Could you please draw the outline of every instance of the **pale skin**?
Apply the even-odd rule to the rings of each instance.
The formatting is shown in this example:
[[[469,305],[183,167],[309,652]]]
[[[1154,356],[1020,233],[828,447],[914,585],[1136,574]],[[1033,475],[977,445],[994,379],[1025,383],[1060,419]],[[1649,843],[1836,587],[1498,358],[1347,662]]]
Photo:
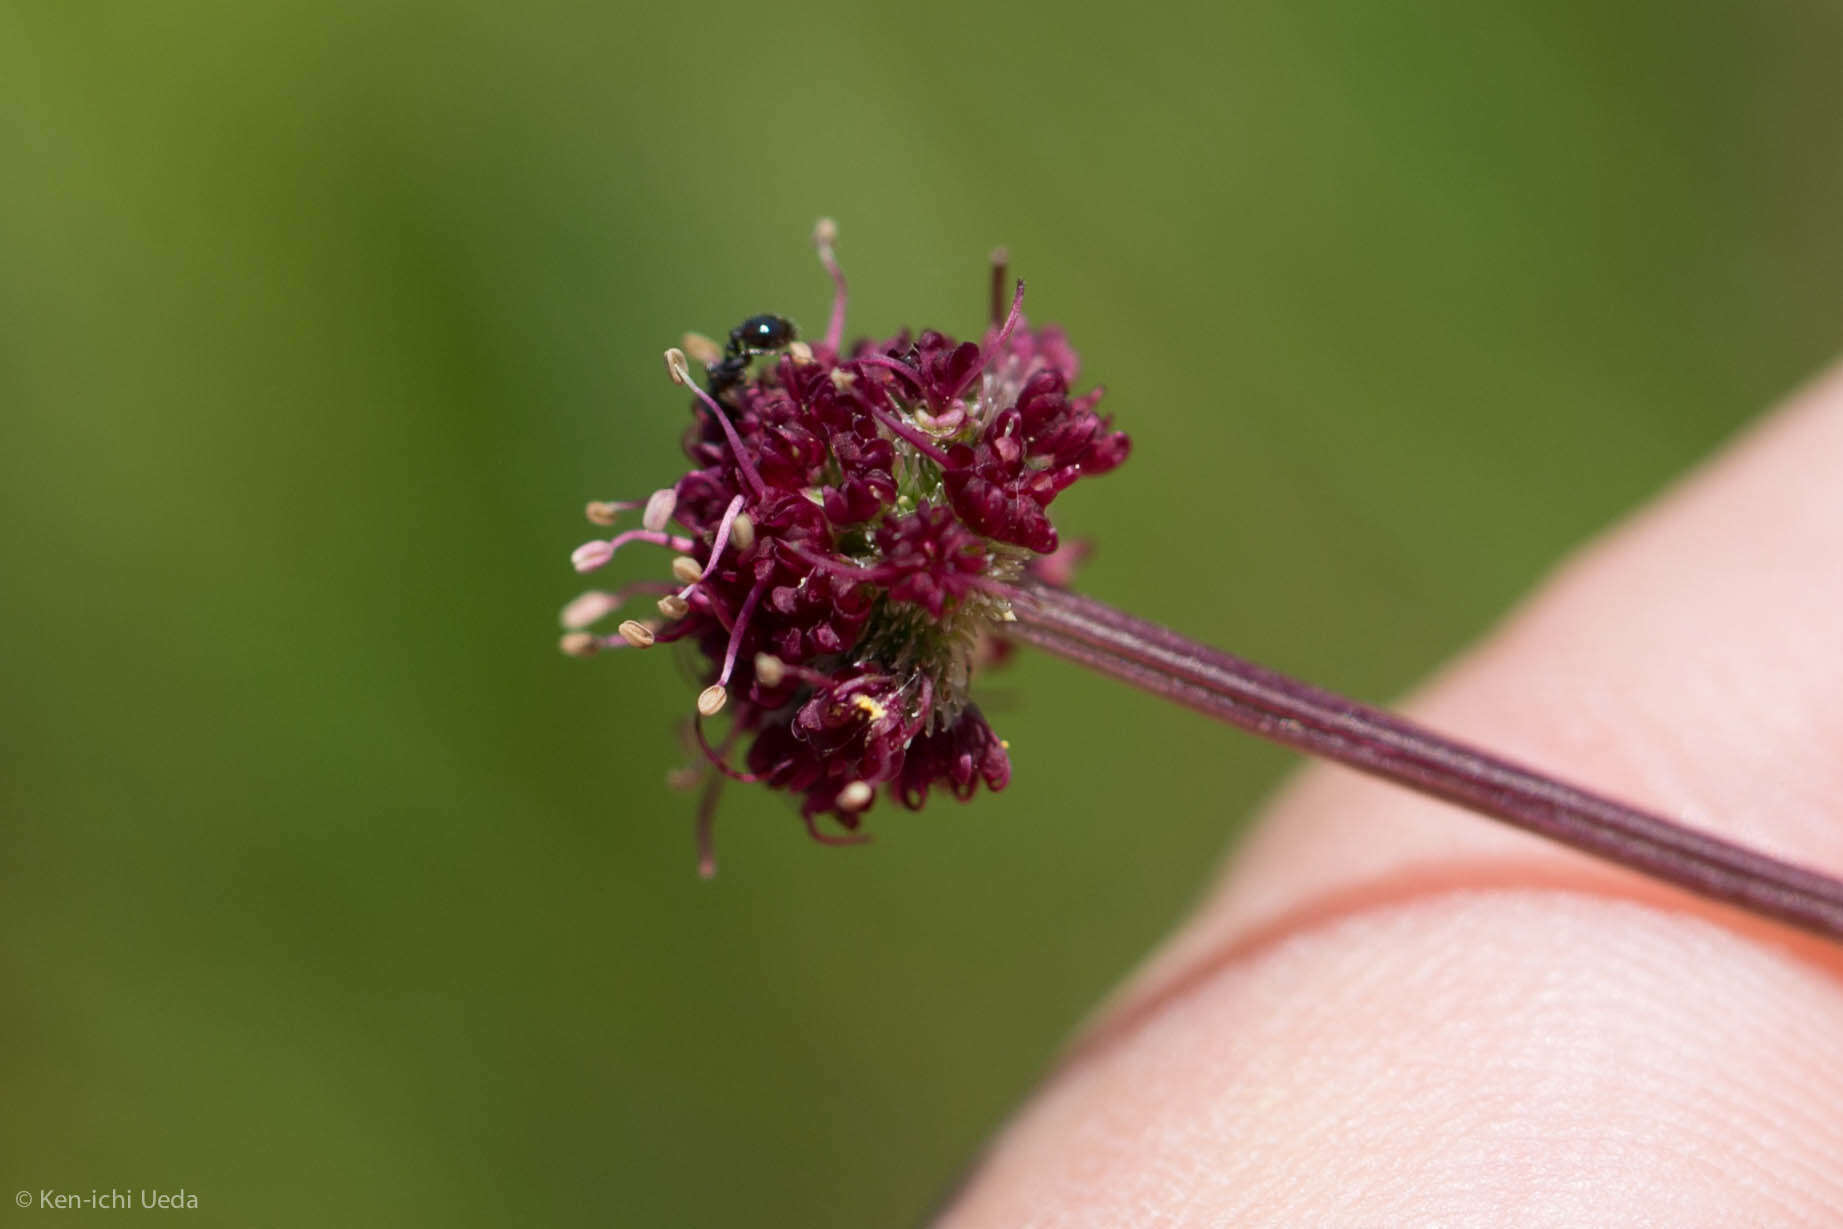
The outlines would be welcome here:
[[[1014,1115],[940,1223],[957,1229],[981,1226],[1514,1225],[1814,1226],[1843,1224],[1843,949],[1651,883],[1508,828],[1333,767],[1310,768],[1263,816],[1194,915],[1099,1012],[1032,1100]],[[1836,370],[1563,567],[1500,628],[1403,707],[1423,723],[1563,777],[1829,873],[1843,876],[1843,369]]]

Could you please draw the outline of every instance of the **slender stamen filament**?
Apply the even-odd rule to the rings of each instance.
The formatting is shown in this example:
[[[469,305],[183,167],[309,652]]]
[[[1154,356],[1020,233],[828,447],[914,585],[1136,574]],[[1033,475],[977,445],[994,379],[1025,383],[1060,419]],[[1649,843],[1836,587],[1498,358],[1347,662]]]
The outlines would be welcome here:
[[[714,572],[730,539],[732,527],[740,514],[744,498],[739,495],[732,499],[719,522],[709,558],[701,571],[677,595],[688,599],[694,589]]]
[[[838,353],[844,331],[847,300],[847,288],[845,279],[835,254],[837,227],[831,218],[821,218],[814,228],[814,242],[821,264],[834,284],[834,297],[823,345],[834,357]]]
[[[711,879],[717,871],[714,847],[714,821],[717,803],[726,778],[722,775],[714,775],[709,780],[699,798],[695,827],[698,856],[698,872],[701,878]]]
[[[729,779],[748,784],[755,783],[763,779],[757,775],[736,769],[728,763],[728,753],[737,736],[737,727],[733,727],[731,731],[725,738],[721,747],[713,747],[702,729],[702,716],[693,718],[693,728],[698,744],[711,765]]]
[[[1025,284],[1021,279],[1017,282],[1011,305],[998,336],[992,345],[987,348],[980,364],[981,372],[987,366],[995,355],[1004,348],[1015,330],[1021,318],[1023,301],[1025,293]]]
[[[681,552],[693,549],[696,544],[692,539],[644,529],[635,529],[623,532],[610,539],[597,539],[579,546],[571,555],[573,565],[578,572],[585,573],[603,567],[622,547],[634,541],[668,548]]]
[[[867,582],[876,582],[888,578],[887,569],[859,566],[819,554],[796,542],[784,539],[781,543],[782,548],[818,569],[853,580]],[[989,583],[1008,594],[1009,589],[996,582]]]
[[[945,396],[948,401],[958,398],[974,380],[980,378],[1006,345],[1022,317],[1021,309],[1025,291],[1025,283],[1019,280],[1006,318],[996,337],[982,349],[979,360]]]
[[[1833,939],[1843,939],[1843,882],[1576,787],[1437,734],[1408,721],[1214,650],[1090,599],[1037,586],[1023,586],[1012,599],[1017,619],[1008,634],[1293,749],[1318,755],[1511,824],[1707,897],[1796,925]]]
[[[915,448],[920,453],[944,468],[949,464],[948,455],[919,430],[901,422],[896,416],[880,408],[873,407],[870,412],[879,422]]]
[[[918,391],[922,388],[919,372],[903,363],[884,354],[870,354],[854,360],[856,363],[888,370],[904,378]]]
[[[772,572],[758,579],[748,594],[732,628],[718,682],[718,686],[727,686],[735,666],[744,631],[749,620],[768,585]]]
[[[681,599],[689,599],[698,586],[714,572],[731,537],[731,530],[739,515],[743,504],[743,497],[739,495],[732,498],[719,522],[709,558],[700,571],[694,559],[682,556],[673,562],[673,575],[685,585],[676,595]]]
[[[1008,272],[1008,250],[1001,246],[993,250],[990,255],[991,273],[989,303],[989,319],[992,327],[998,327],[1005,317],[1004,290]]]
[[[810,837],[818,843],[833,846],[844,846],[868,843],[873,839],[870,834],[859,832],[844,834],[829,834],[821,831],[818,827],[815,817],[803,813],[802,820]]]
[[[760,499],[766,494],[766,488],[751,458],[750,450],[746,449],[723,407],[714,398],[691,379],[685,353],[675,348],[665,351],[666,365],[674,381],[690,389],[705,408],[715,415],[730,446],[733,460],[756,498]]]

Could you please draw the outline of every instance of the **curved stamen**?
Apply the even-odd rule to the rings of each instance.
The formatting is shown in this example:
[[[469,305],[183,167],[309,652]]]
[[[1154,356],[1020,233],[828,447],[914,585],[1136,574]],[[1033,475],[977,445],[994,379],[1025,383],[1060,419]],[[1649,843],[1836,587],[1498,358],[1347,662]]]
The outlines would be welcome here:
[[[823,346],[836,357],[842,342],[847,304],[847,285],[834,251],[837,234],[836,224],[829,218],[821,218],[814,228],[814,242],[821,263],[834,285],[834,297]]]
[[[610,561],[615,553],[628,543],[636,541],[669,548],[682,552],[694,548],[696,543],[690,539],[646,529],[633,529],[606,540],[597,539],[578,547],[572,554],[572,564],[578,572],[584,573],[598,569]]]
[[[813,552],[796,542],[782,539],[779,546],[813,566],[856,581],[876,582],[888,577],[886,568],[874,568],[851,564]],[[1006,593],[1010,592],[1009,587],[1004,587]]]
[[[914,369],[886,355],[872,354],[853,360],[857,363],[889,370],[904,377],[919,391],[922,387],[920,376]]]
[[[712,777],[700,796],[696,818],[695,833],[698,852],[698,872],[701,878],[708,879],[713,877],[716,871],[714,844],[714,822],[716,806],[725,778],[720,775]]]
[[[967,387],[976,379],[982,376],[1007,343],[1022,318],[1021,309],[1025,291],[1025,283],[1020,279],[1017,283],[1010,309],[1001,329],[991,343],[983,348],[978,364],[966,374],[947,396],[949,400],[959,398]]]
[[[1012,302],[1009,311],[998,336],[982,360],[981,371],[990,361],[991,357],[1007,343],[1021,319],[1021,309],[1025,291],[1025,283],[1021,278],[1017,282]]]
[[[1004,316],[1004,303],[1003,290],[1008,270],[1008,250],[1002,246],[994,249],[990,254],[991,272],[989,310],[990,325],[998,328]]]
[[[684,351],[673,348],[665,352],[666,365],[674,381],[690,389],[705,408],[715,415],[731,447],[733,459],[756,498],[764,497],[766,488],[740,438],[723,407],[708,393],[691,379]]]
[[[872,406],[870,412],[879,422],[917,449],[922,454],[944,468],[949,465],[947,454],[939,448],[918,429],[908,426],[886,411]]]
[[[719,522],[710,556],[700,573],[676,595],[687,600],[696,588],[714,572],[730,539],[732,527],[740,513],[744,501],[740,494],[731,500]]]
[[[821,671],[806,666],[783,662],[776,658],[783,678],[791,677],[810,687],[821,688],[828,686],[831,681],[830,676]]]
[[[830,846],[845,846],[869,843],[873,839],[869,833],[852,833],[845,835],[830,835],[823,833],[818,829],[815,817],[802,813],[802,820],[810,837],[819,843]]]
[[[718,681],[718,686],[727,686],[734,668],[745,628],[767,586],[772,572],[758,579],[746,598],[733,626]]]
[[[761,781],[762,777],[733,768],[727,761],[728,750],[735,736],[733,731],[720,748],[712,747],[702,729],[702,716],[693,716],[693,727],[699,746],[710,763],[727,778],[743,783],[752,784]]]

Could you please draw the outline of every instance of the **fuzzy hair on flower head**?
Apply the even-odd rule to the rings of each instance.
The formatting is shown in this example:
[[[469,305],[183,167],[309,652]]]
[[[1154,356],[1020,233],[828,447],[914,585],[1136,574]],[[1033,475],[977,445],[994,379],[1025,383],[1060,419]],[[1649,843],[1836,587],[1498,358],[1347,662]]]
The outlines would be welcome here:
[[[836,227],[822,220],[814,244],[836,290],[825,334],[809,343],[785,317],[755,315],[730,331],[725,345],[694,334],[664,356],[671,379],[691,391],[686,473],[643,500],[590,503],[588,519],[611,529],[625,513],[639,512],[639,526],[582,544],[571,556],[578,573],[596,572],[633,544],[667,550],[670,577],[585,593],[563,608],[563,651],[577,655],[681,641],[694,647],[703,681],[691,722],[700,762],[673,777],[682,784],[704,783],[697,824],[701,872],[714,871],[711,832],[717,793],[727,779],[793,793],[809,834],[826,844],[859,842],[863,817],[880,793],[918,809],[938,786],[962,800],[1008,784],[1010,757],[969,694],[976,668],[999,655],[1020,581],[1062,586],[1080,551],[1062,544],[1047,512],[1055,497],[1083,476],[1107,473],[1127,458],[1131,441],[1095,410],[1102,390],[1074,394],[1079,361],[1059,328],[1033,328],[1023,315],[1023,282],[1005,303],[1004,257],[994,254],[991,322],[977,342],[930,330],[844,346],[847,285],[835,256]],[[593,630],[633,599],[653,598],[658,617],[625,620],[612,635]],[[704,722],[727,712],[729,728],[713,740]],[[704,387],[692,380],[692,361],[704,367]]]

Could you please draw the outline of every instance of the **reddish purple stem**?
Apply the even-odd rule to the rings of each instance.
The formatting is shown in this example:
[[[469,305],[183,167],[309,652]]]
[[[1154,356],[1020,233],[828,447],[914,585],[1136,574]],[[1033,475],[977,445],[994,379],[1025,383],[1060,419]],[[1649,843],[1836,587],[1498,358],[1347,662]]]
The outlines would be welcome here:
[[[1405,720],[1202,645],[1094,600],[1039,586],[1022,586],[1014,596],[1017,623],[1009,630],[1015,637],[1295,750],[1317,755],[1492,817],[1682,888],[1838,940],[1843,940],[1843,881],[1788,863],[1574,786],[1450,739]]]

